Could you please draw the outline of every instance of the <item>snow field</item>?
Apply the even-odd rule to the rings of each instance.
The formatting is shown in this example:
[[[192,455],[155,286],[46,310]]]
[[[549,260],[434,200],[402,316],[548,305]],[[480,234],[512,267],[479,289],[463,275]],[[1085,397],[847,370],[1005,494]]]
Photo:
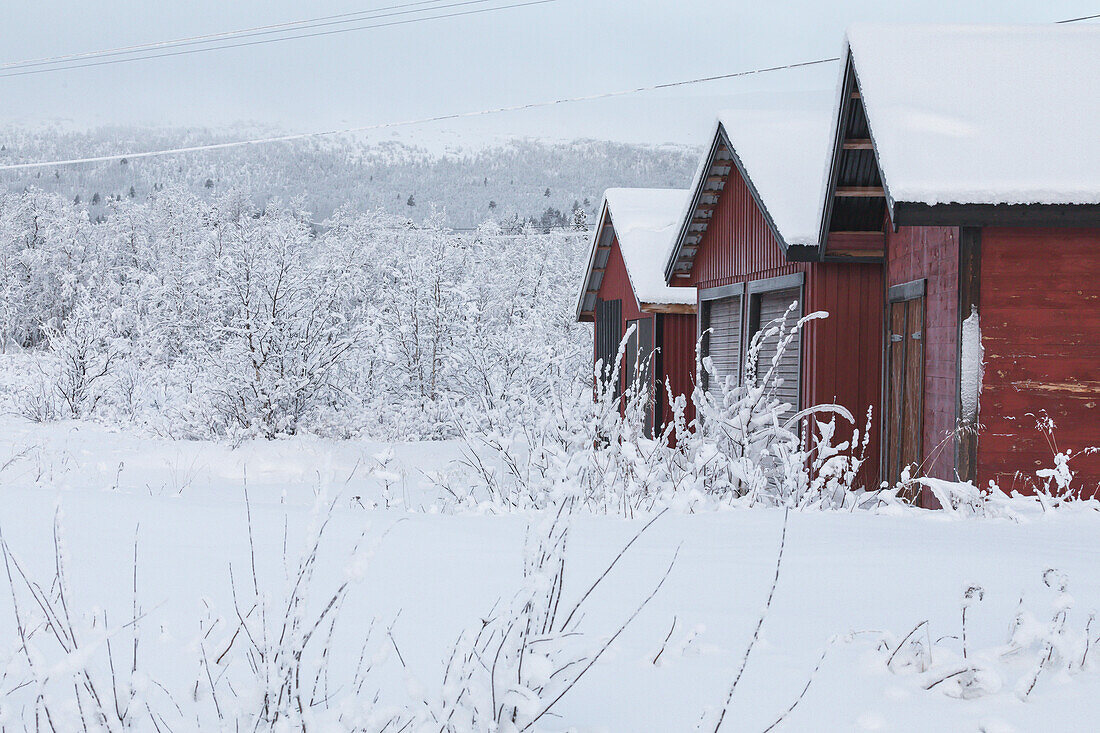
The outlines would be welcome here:
[[[379,659],[365,688],[400,706],[414,689],[428,697],[440,694],[443,665],[457,637],[520,587],[525,536],[539,514],[451,515],[361,508],[347,496],[359,495],[364,506],[381,498],[375,479],[342,480],[364,453],[381,453],[385,446],[308,439],[247,443],[236,451],[214,444],[155,441],[74,422],[40,426],[10,419],[0,429],[0,467],[32,445],[33,449],[0,472],[0,487],[7,495],[0,526],[4,540],[31,576],[47,580],[53,568],[52,525],[58,508],[74,605],[84,613],[107,612],[109,619],[128,619],[132,602],[134,536],[137,532],[142,677],[162,683],[186,709],[196,675],[200,619],[232,616],[231,565],[238,590],[249,584],[251,556],[243,491],[247,473],[258,587],[277,604],[290,582],[284,566],[284,542],[291,574],[319,518],[316,496],[336,501],[308,593],[314,612],[346,577],[354,579],[340,612],[328,662],[331,679],[350,676],[372,618],[372,658]],[[1028,676],[1039,650],[1003,658],[990,652],[1005,645],[1019,603],[1045,625],[1061,595],[1042,581],[1051,567],[1065,575],[1073,603],[1065,627],[1079,635],[1100,599],[1098,512],[1070,507],[1048,516],[1026,511],[1021,521],[955,518],[941,513],[793,512],[774,598],[722,730],[764,730],[796,699],[830,639],[838,634],[805,696],[779,730],[1086,730],[1100,707],[1094,660],[1081,671],[1043,673],[1026,702],[1016,693],[1017,678]],[[613,646],[537,728],[541,730],[692,731],[703,713],[720,705],[741,661],[771,584],[783,517],[781,510],[759,509],[693,515],[665,514],[644,534],[591,596],[582,629],[596,637],[610,634],[637,608],[680,548],[668,581]],[[884,635],[891,647],[921,621],[928,620],[931,639],[959,633],[964,592],[981,585],[984,599],[969,606],[968,642],[973,654],[993,655],[991,691],[969,701],[924,688],[929,678],[897,663],[890,672],[877,642]],[[563,596],[567,601],[581,594],[647,520],[577,515],[571,525]],[[427,491],[412,476],[444,467],[457,455],[453,443],[395,445],[395,468],[411,496]],[[4,651],[15,648],[10,601],[0,606]],[[201,466],[180,491],[171,481],[189,465]],[[228,624],[208,636],[210,649],[229,642]],[[253,700],[243,689],[237,702],[244,708]],[[392,626],[393,642],[377,630]],[[658,665],[651,662],[669,637]],[[9,721],[20,712],[4,705]]]

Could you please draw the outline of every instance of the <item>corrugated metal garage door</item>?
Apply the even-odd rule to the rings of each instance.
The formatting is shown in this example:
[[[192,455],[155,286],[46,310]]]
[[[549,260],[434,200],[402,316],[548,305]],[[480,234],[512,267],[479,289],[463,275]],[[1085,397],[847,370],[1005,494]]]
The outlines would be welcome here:
[[[704,302],[704,319],[703,328],[711,330],[704,342],[704,355],[710,356],[715,370],[722,381],[731,376],[733,385],[740,384],[742,335],[742,320],[741,295]],[[709,388],[709,375],[704,375],[704,387]]]
[[[769,323],[782,317],[793,302],[799,303],[786,321],[787,332],[803,314],[799,287],[781,290],[764,292],[754,296],[754,307],[758,309],[753,320],[756,330],[767,328]],[[785,349],[778,367],[778,375],[783,381],[776,391],[777,398],[792,405],[795,410],[799,409],[800,365],[800,338],[795,338]],[[771,366],[779,340],[779,333],[766,337],[758,359],[757,372],[758,378],[763,378]]]

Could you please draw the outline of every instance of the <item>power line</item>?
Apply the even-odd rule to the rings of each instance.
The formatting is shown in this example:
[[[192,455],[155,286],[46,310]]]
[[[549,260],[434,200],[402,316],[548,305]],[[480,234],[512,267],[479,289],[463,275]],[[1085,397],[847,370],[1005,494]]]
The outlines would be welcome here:
[[[472,111],[327,131],[300,133],[269,137],[141,152],[122,153],[74,159],[14,164],[0,166],[0,171],[25,169],[115,161],[123,158],[134,159],[223,149],[348,134],[489,115],[507,112],[514,112],[585,101],[592,101],[645,92],[761,74],[783,70],[809,67],[839,61],[839,56],[809,61],[664,83],[609,92]]]
[[[481,4],[494,0],[465,0],[444,5],[438,5],[445,0],[419,0],[404,3],[363,10],[251,27],[157,42],[105,49],[94,51],[0,63],[0,71],[7,69],[25,69],[41,66],[56,66],[38,73],[95,66],[100,64],[58,65],[77,60],[132,54],[158,49],[182,47],[210,43],[220,40],[228,40],[283,33],[293,29],[306,29],[343,24],[364,20],[430,12],[461,6]],[[1100,18],[1100,14],[1084,16],[1055,21],[1054,24],[1066,24]],[[122,60],[116,63],[142,60],[177,54],[160,54]],[[200,51],[211,51],[239,47],[235,44],[205,48]],[[312,37],[315,33],[270,40],[271,42]],[[348,31],[382,27],[390,24],[380,24],[344,29]],[[453,17],[449,15],[426,17],[421,20],[430,20],[436,17]],[[22,74],[0,74],[0,78]],[[382,13],[387,10],[398,10],[393,13]],[[503,7],[485,10],[507,9]],[[543,0],[550,3],[557,0]]]
[[[557,2],[560,0],[527,0],[527,1],[492,7],[475,9],[387,22],[292,35],[253,41],[220,45],[211,47],[167,52],[134,57],[90,62],[57,67],[20,70],[0,74],[0,78],[4,78],[31,75],[98,66],[111,65],[136,61],[195,54],[211,51],[253,46],[284,41],[333,35],[361,30],[405,25],[433,20],[489,13],[505,10]],[[490,0],[467,0],[438,8],[475,4]],[[425,11],[406,11],[410,12],[427,12]]]
[[[1055,24],[1064,24],[1073,23],[1085,20],[1095,19],[1100,18],[1100,14],[1096,14],[1092,15],[1084,16],[1081,17],[1057,21],[1056,20]]]
[[[802,68],[840,61],[840,57],[830,57],[808,61],[638,87],[616,91],[472,111],[333,130],[302,133],[140,152],[120,153],[73,159],[2,165],[0,171],[19,170],[114,161],[124,159],[133,159],[225,149],[371,131],[534,109],[585,101],[592,101],[634,94],[791,69]],[[534,0],[530,2],[427,18],[407,20],[383,25],[395,25],[458,15],[464,15],[552,2],[557,0]],[[1057,21],[1056,24],[1066,24],[1100,17],[1096,14]],[[341,29],[313,35],[325,35],[356,29]],[[240,45],[251,45],[285,39],[272,39]]]
[[[259,26],[157,42],[98,50],[94,51],[0,63],[0,69],[31,67],[89,58],[109,56],[211,41],[252,35],[262,31],[273,32],[328,21],[351,18],[340,22],[354,22],[358,16],[376,14],[382,11],[437,4],[444,0],[420,0],[412,2],[313,18]],[[425,12],[436,8],[422,8],[421,10],[408,12]]]
[[[485,3],[492,0],[471,0],[438,6],[444,0],[418,0],[399,4],[285,22],[243,28],[234,30],[179,38],[170,40],[77,53],[0,63],[0,70],[50,65],[91,58],[99,58],[165,48],[172,48],[216,41],[272,34],[303,27],[309,28],[351,22],[358,20],[426,12],[464,5]],[[1055,21],[1054,24],[1066,24],[1100,18],[1100,13]],[[401,10],[404,12],[380,14],[387,10]],[[418,6],[419,10],[404,10]],[[438,7],[422,7],[434,4]]]

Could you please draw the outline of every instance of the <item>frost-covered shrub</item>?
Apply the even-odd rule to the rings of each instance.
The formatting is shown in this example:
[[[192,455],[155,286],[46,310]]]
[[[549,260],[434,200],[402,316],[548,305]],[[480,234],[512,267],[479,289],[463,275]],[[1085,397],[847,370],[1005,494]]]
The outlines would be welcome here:
[[[113,373],[127,351],[126,340],[118,337],[109,313],[91,302],[91,295],[84,292],[62,324],[43,326],[49,357],[40,361],[43,379],[52,391],[58,413],[67,417],[80,418],[92,412],[108,390]],[[47,413],[39,413],[36,417],[46,417]],[[41,385],[36,385],[40,395]]]
[[[310,418],[318,405],[332,399],[332,391],[341,388],[340,368],[366,330],[359,295],[362,259],[354,246],[345,250],[331,245],[320,253],[305,212],[293,207],[272,206],[259,218],[254,218],[241,200],[228,200],[233,215],[223,217],[216,240],[211,241],[207,259],[212,265],[207,284],[207,309],[211,319],[207,348],[200,353],[200,365],[211,375],[213,404],[227,426],[266,437],[297,433],[301,424]]]
[[[0,537],[0,552],[11,599],[13,628],[7,631],[18,642],[5,651],[3,679],[10,684],[0,704],[5,724],[28,729],[110,731],[132,729],[154,729],[166,723],[165,714],[177,719],[170,711],[179,709],[169,692],[145,677],[140,641],[145,630],[137,596],[137,577],[135,568],[132,615],[126,620],[111,618],[105,610],[78,605],[67,574],[68,558],[58,511],[54,521],[54,575],[47,583],[35,577]],[[137,562],[137,542],[133,548]]]
[[[439,695],[426,697],[415,730],[441,730],[450,733],[475,733],[486,730],[515,733],[538,729],[555,716],[554,707],[567,696],[660,590],[675,564],[675,555],[662,575],[655,578],[647,596],[640,593],[635,612],[599,636],[591,634],[585,622],[586,602],[631,546],[657,518],[649,521],[597,577],[566,593],[566,558],[571,514],[577,501],[568,497],[537,519],[537,525],[529,529],[525,550],[522,585],[513,597],[497,603],[485,617],[462,634],[447,658]]]
[[[54,555],[24,563],[0,534],[0,562],[11,612],[0,617],[10,643],[0,646],[0,678],[5,682],[0,710],[5,726],[21,729],[110,731],[133,730],[266,730],[445,731],[449,733],[536,730],[557,717],[556,708],[656,595],[670,575],[677,555],[638,590],[634,611],[593,634],[586,604],[626,553],[659,517],[654,517],[594,576],[575,586],[565,578],[572,498],[533,519],[524,550],[523,575],[513,596],[474,619],[453,646],[438,649],[442,680],[438,687],[417,684],[402,655],[400,637],[378,617],[348,616],[343,610],[350,594],[366,577],[375,546],[365,546],[361,534],[336,577],[317,572],[333,559],[323,549],[336,502],[319,497],[300,554],[289,548],[284,534],[281,565],[265,562],[256,540],[266,523],[253,524],[247,493],[245,511],[249,556],[229,568],[223,592],[203,596],[200,610],[172,632],[194,634],[167,663],[155,658],[169,633],[162,602],[153,603],[147,595],[140,534],[135,534],[132,567],[113,577],[125,579],[123,614],[94,606],[84,593],[73,593],[68,572],[70,562],[60,510],[54,515]],[[408,676],[404,690],[385,683],[399,673]]]
[[[6,632],[13,641],[0,651],[5,689],[0,708],[5,725],[21,729],[109,731],[136,730],[341,730],[384,731],[396,721],[410,721],[412,704],[400,698],[384,704],[370,687],[372,670],[381,659],[372,641],[373,622],[353,626],[353,638],[363,646],[353,665],[334,663],[338,615],[350,587],[362,578],[369,552],[355,545],[342,580],[323,588],[313,577],[333,505],[319,504],[302,555],[294,558],[284,553],[285,587],[269,587],[270,578],[257,574],[254,545],[251,566],[230,568],[228,582],[233,600],[232,608],[219,608],[207,600],[195,621],[198,632],[183,654],[171,661],[176,670],[163,680],[155,676],[158,637],[165,635],[164,619],[156,620],[161,603],[149,609],[143,585],[139,583],[141,561],[139,537],[134,537],[132,598],[125,618],[115,618],[73,592],[67,572],[69,561],[60,514],[55,515],[52,578],[37,577],[0,535],[0,559],[12,613],[5,615]],[[254,528],[249,518],[247,532],[251,546]]]
[[[837,419],[855,422],[843,406],[823,405],[798,412],[777,398],[779,359],[807,323],[825,314],[813,314],[790,324],[786,315],[756,334],[748,354],[748,378],[742,386],[712,378],[716,385],[709,393],[698,388],[694,395],[698,417],[689,424],[685,418],[685,396],[672,396],[669,407],[672,418],[658,435],[650,435],[644,422],[650,396],[643,386],[647,365],[641,362],[624,381],[626,389],[618,391],[628,332],[612,365],[595,365],[595,387],[555,391],[538,423],[465,436],[468,490],[455,496],[457,505],[489,511],[547,507],[564,496],[573,496],[589,510],[630,515],[670,506],[686,511],[726,506],[755,505],[828,508],[851,506],[857,501],[858,477],[867,445],[867,433],[854,428],[852,440],[835,443]],[[777,351],[767,368],[756,368],[764,339],[779,335]],[[708,359],[700,367],[714,371]]]
[[[57,327],[68,319],[83,285],[112,264],[110,254],[99,248],[102,240],[84,212],[59,197],[32,188],[21,194],[0,194],[0,345],[10,341],[25,348],[43,345],[47,339],[46,326]]]
[[[991,622],[980,613],[986,590],[978,586],[970,586],[963,595],[958,632],[941,635],[924,619],[903,636],[883,635],[877,643],[887,671],[912,678],[922,689],[964,699],[988,696],[1009,687],[1020,700],[1027,701],[1045,678],[1061,675],[1075,675],[1095,667],[1092,631],[1095,614],[1091,612],[1086,619],[1074,613],[1074,599],[1067,593],[1068,581],[1065,574],[1054,568],[1048,568],[1042,575],[1045,598],[1039,602],[1046,610],[1037,611],[1026,608],[1022,597],[1003,643],[981,646],[974,639],[987,637],[986,628],[977,633],[974,626]]]
[[[699,366],[709,372],[713,389],[696,388],[694,399],[698,415],[694,431],[681,431],[684,437],[677,442],[692,476],[710,493],[735,497],[751,504],[799,507],[840,507],[849,502],[866,454],[871,415],[862,436],[850,411],[842,405],[817,405],[798,411],[779,397],[778,390],[782,383],[778,370],[784,352],[799,339],[806,324],[828,316],[825,312],[815,312],[790,323],[793,306],[782,317],[764,326],[751,340],[746,359],[744,384],[735,385],[732,378],[720,379],[708,356]],[[851,440],[834,444],[838,417],[854,427]],[[761,364],[760,357],[765,339],[776,338],[776,348],[769,362]]]
[[[1076,474],[1071,463],[1085,456],[1093,455],[1100,451],[1099,446],[1090,446],[1074,452],[1068,449],[1061,449],[1058,444],[1056,423],[1047,413],[1041,412],[1036,418],[1035,427],[1044,437],[1050,448],[1053,466],[1035,471],[1035,478],[1024,477],[1027,485],[1034,493],[1045,508],[1053,508],[1065,503],[1086,499],[1096,499],[1100,493],[1100,486],[1087,486],[1079,484],[1076,480]]]
[[[173,438],[240,438],[312,432],[335,437],[365,436],[377,439],[446,438],[456,433],[538,421],[555,390],[582,377],[588,331],[572,319],[571,298],[584,234],[542,234],[526,227],[506,233],[492,221],[470,234],[448,231],[437,216],[417,225],[390,215],[341,209],[319,226],[299,202],[272,202],[260,211],[246,189],[199,195],[180,189],[163,189],[139,203],[126,198],[111,202],[106,220],[92,222],[83,208],[40,191],[0,195],[0,345],[37,350],[54,386],[65,378],[64,396],[42,397],[58,390],[28,381],[24,395],[6,396],[0,410],[33,413],[39,420],[76,416],[110,422],[125,421]],[[96,376],[109,356],[109,374]]]

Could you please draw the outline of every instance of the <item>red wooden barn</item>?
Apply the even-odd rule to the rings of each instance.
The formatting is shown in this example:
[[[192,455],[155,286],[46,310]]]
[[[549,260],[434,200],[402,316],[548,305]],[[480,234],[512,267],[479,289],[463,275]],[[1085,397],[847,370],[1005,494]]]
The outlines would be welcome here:
[[[1056,422],[1057,448],[1078,451],[1100,444],[1100,26],[1035,26],[1019,27],[857,27],[850,31],[832,145],[821,228],[811,268],[821,267],[857,251],[883,261],[886,289],[884,369],[885,441],[883,478],[895,480],[905,464],[918,464],[925,475],[1027,490],[1017,471],[1034,478],[1035,469],[1052,466],[1052,447],[1033,425],[1043,412]],[[739,279],[724,263],[700,272],[700,263],[685,272],[703,297],[709,287]],[[1100,456],[1079,455],[1070,462],[1086,490],[1100,483]],[[876,316],[884,311],[870,298],[865,312]],[[714,244],[704,237],[698,261]]]
[[[659,428],[669,419],[665,380],[671,385],[673,397],[687,396],[689,420],[693,418],[692,396],[696,338],[695,293],[692,289],[667,287],[662,274],[664,262],[688,199],[687,190],[617,188],[606,191],[576,307],[577,320],[594,322],[594,361],[611,364],[630,325],[636,327],[627,346],[623,374],[633,373],[634,365],[651,361],[647,379],[652,397],[648,423]],[[620,391],[625,380],[620,378]]]
[[[728,112],[720,115],[709,151],[695,178],[691,202],[665,267],[666,283],[696,288],[703,352],[710,356],[718,375],[739,382],[745,378],[744,357],[753,334],[796,302],[795,317],[819,310],[830,313],[827,319],[808,323],[798,344],[784,353],[781,371],[784,381],[777,392],[796,409],[819,403],[841,403],[855,414],[861,433],[867,408],[873,407],[877,421],[881,379],[882,283],[881,253],[867,253],[861,239],[818,260],[822,185],[828,161],[830,97],[805,97],[805,108],[768,112]],[[873,486],[877,481],[877,440],[873,434],[864,482]],[[761,353],[760,362],[769,363],[775,339]]]

